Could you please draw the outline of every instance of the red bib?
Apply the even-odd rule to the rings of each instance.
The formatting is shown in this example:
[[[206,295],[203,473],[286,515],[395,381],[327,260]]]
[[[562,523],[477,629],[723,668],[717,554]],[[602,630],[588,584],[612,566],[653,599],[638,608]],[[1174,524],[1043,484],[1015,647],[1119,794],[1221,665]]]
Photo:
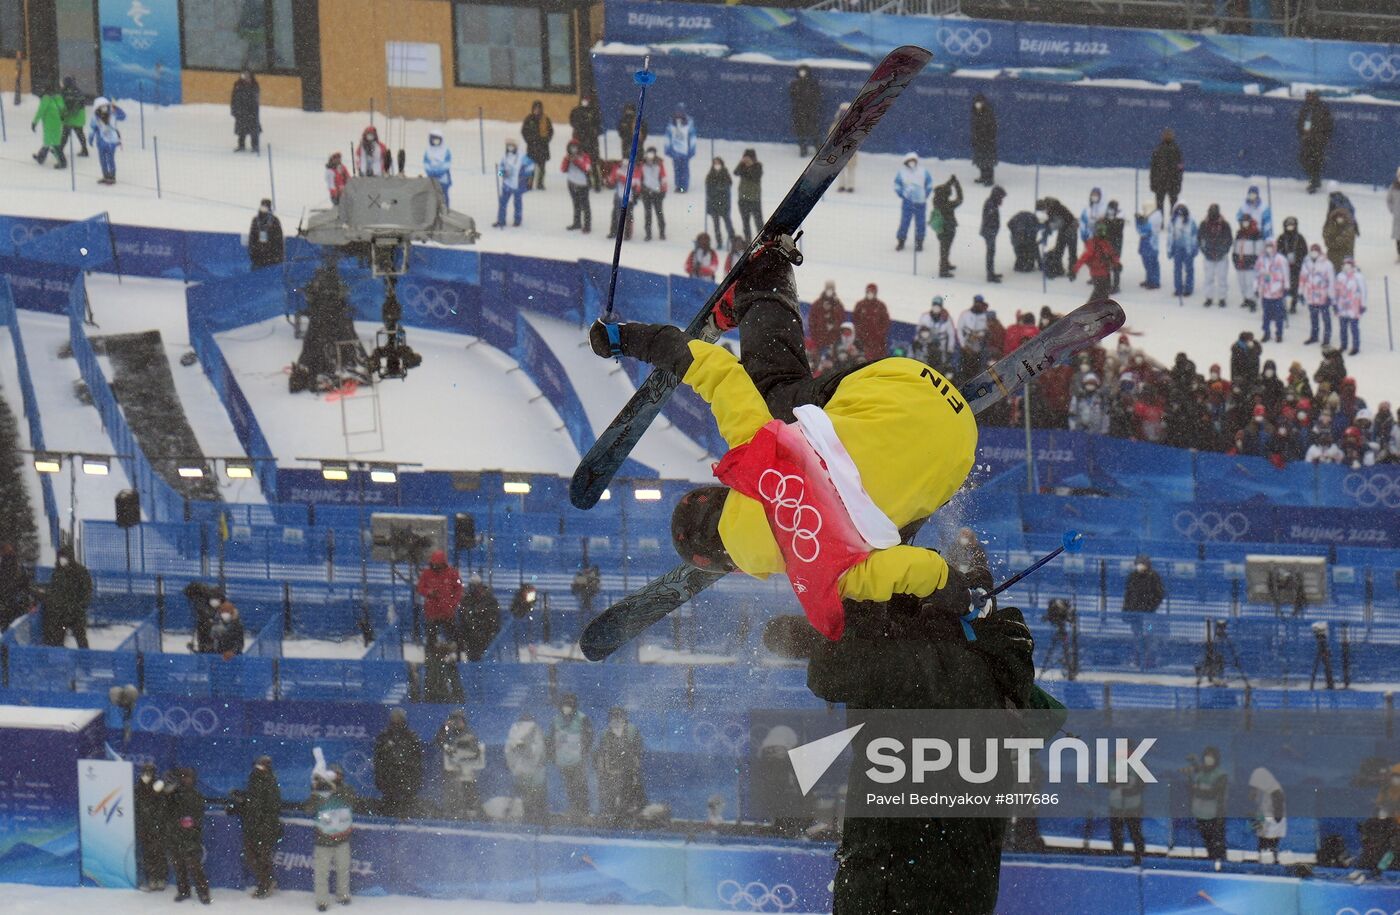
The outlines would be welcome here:
[[[789,581],[811,624],[829,640],[838,640],[844,629],[844,611],[838,586],[842,574],[869,556],[870,549],[852,522],[821,459],[797,426],[774,420],[767,424],[747,443],[730,450],[715,467],[715,475],[724,485],[762,504],[771,529],[782,553]]]

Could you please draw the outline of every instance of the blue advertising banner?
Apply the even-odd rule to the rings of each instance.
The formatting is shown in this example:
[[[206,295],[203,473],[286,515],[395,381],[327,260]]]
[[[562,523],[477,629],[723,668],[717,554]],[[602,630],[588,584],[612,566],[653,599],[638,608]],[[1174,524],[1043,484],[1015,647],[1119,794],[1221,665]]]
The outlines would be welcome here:
[[[133,889],[137,886],[133,765],[129,762],[103,759],[76,760],[78,772],[82,874],[83,884],[107,888]]]
[[[462,282],[417,275],[411,273],[398,280],[396,294],[403,308],[404,325],[474,336],[479,335],[481,322],[480,287]]]
[[[1095,167],[1143,167],[1163,128],[1171,127],[1195,170],[1227,174],[1302,177],[1294,123],[1302,100],[1204,92],[1188,86],[1176,91],[1080,85],[1029,79],[970,79],[926,71],[900,100],[900,117],[884,121],[862,149],[896,154],[909,150],[940,159],[966,159],[970,153],[969,106],[974,93],[984,93],[998,112],[1000,158],[1010,163]],[[686,55],[653,57],[655,109],[664,111],[683,101],[705,135],[736,141],[793,142],[784,93],[792,74],[787,66]],[[1400,109],[1390,105],[1347,102],[1332,105],[1336,127],[1328,158],[1328,174],[1340,180],[1386,185],[1393,179],[1393,170],[1366,151],[1393,146],[1400,131]],[[593,61],[602,106],[614,111],[636,95],[632,75],[642,60],[630,54],[596,54]],[[866,78],[866,70],[816,66],[812,70],[823,90],[822,124],[830,121],[839,103],[852,97]],[[1089,134],[1099,139],[1091,145],[1081,142]],[[715,93],[716,84],[737,90]]]
[[[115,246],[115,268],[120,274],[153,277],[183,279],[187,275],[185,258],[186,240],[190,233],[134,226],[111,225]]]
[[[16,249],[56,229],[67,225],[69,221],[25,217],[5,216],[0,214],[0,255],[12,255],[16,253]]]
[[[507,298],[506,287],[509,273],[507,256],[495,254],[482,254],[481,314],[479,336],[490,345],[507,352],[514,346],[516,332],[515,322],[516,306]]]
[[[513,308],[534,310],[579,324],[583,323],[581,304],[580,276],[576,263],[571,261],[557,261],[497,254],[503,272],[503,297]]]
[[[81,277],[81,271],[76,268],[11,257],[0,256],[0,274],[8,278],[15,308],[57,314],[66,314],[69,300],[74,284]]]
[[[98,13],[101,36],[102,92],[111,99],[140,99],[162,105],[179,104],[182,99],[181,76],[181,43],[178,0],[100,0]]]
[[[935,51],[935,64],[947,69],[1005,69],[1050,68],[1076,71],[1088,77],[1269,86],[1294,82],[1316,82],[1353,89],[1383,90],[1400,88],[1400,48],[1394,45],[1338,41],[1303,41],[1266,36],[1220,35],[1193,32],[924,17],[629,0],[607,0],[603,33],[613,42],[658,47],[698,44],[721,46],[728,54],[759,53],[781,60],[838,59],[873,63],[897,45],[916,44]]]
[[[1384,509],[1320,509],[1279,506],[1272,509],[1274,520],[1273,539],[1280,542],[1359,547],[1400,548],[1400,512]]]
[[[517,329],[515,345],[511,348],[510,353],[558,413],[571,439],[581,455],[591,448],[596,438],[581,400],[562,364],[546,342],[522,314],[516,314]]]
[[[110,223],[106,212],[84,220],[76,221],[33,237],[28,241],[15,247],[14,256],[24,259],[91,270],[102,269],[113,262],[113,239]]]
[[[651,323],[670,323],[671,317],[667,277],[629,268],[620,268],[614,304],[616,310],[624,320]],[[578,263],[583,275],[583,313],[587,320],[602,314],[605,307],[611,270],[611,264],[581,259]]]

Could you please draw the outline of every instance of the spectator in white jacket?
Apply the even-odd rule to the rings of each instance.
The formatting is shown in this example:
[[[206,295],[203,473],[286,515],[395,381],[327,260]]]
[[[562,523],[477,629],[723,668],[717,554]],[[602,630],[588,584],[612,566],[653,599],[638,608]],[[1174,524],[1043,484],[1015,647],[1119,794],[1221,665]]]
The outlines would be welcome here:
[[[1072,396],[1069,409],[1068,424],[1071,430],[1088,432],[1096,434],[1107,434],[1109,427],[1109,414],[1105,398],[1100,389],[1100,381],[1096,373],[1090,372],[1083,379],[1081,392]]]
[[[423,155],[423,163],[424,173],[435,181],[442,191],[444,203],[450,205],[450,188],[452,184],[451,166],[452,156],[450,149],[445,145],[443,133],[436,129],[429,132],[428,146]]]
[[[1255,262],[1256,283],[1263,310],[1263,344],[1275,339],[1279,342],[1283,342],[1283,328],[1286,317],[1285,301],[1290,283],[1289,267],[1286,258],[1277,251],[1277,246],[1273,239],[1265,242],[1262,255]]]
[[[513,226],[520,227],[522,219],[523,195],[530,189],[536,165],[528,156],[520,152],[516,141],[512,139],[506,141],[504,154],[497,166],[498,190],[498,205],[497,218],[493,228],[502,228],[506,226],[507,206],[510,201],[514,200],[514,213]]]
[[[521,799],[524,823],[544,824],[548,813],[546,769],[546,746],[543,732],[532,714],[527,711],[521,713],[520,718],[509,729],[505,746],[506,764],[513,778],[516,795]]]
[[[1097,226],[1107,215],[1107,205],[1103,200],[1103,195],[1100,188],[1096,187],[1091,190],[1087,206],[1081,211],[1080,222],[1080,240],[1086,243],[1092,237]]]
[[[1334,443],[1330,429],[1323,428],[1314,431],[1313,442],[1305,453],[1304,460],[1309,463],[1334,464],[1340,464],[1344,458],[1341,449]]]
[[[1310,335],[1304,345],[1309,345],[1319,342],[1319,330],[1321,330],[1321,343],[1324,347],[1330,345],[1332,332],[1331,308],[1335,289],[1336,274],[1330,260],[1324,256],[1321,245],[1316,243],[1311,246],[1300,275],[1299,288],[1300,295],[1308,308],[1310,323]]]
[[[903,250],[911,221],[914,226],[916,251],[922,251],[926,230],[926,204],[933,191],[932,175],[920,163],[916,153],[910,152],[906,156],[894,179],[894,189],[901,202],[901,215],[897,236],[896,250]]]
[[[1334,302],[1339,318],[1340,349],[1346,351],[1350,339],[1350,349],[1348,355],[1356,356],[1359,351],[1359,319],[1366,310],[1367,289],[1365,279],[1351,256],[1344,259],[1342,272],[1336,276],[1334,291]]]
[[[676,193],[688,193],[690,172],[690,160],[696,154],[697,134],[694,119],[689,116],[684,103],[678,103],[666,128],[666,138],[665,151],[672,159]]]

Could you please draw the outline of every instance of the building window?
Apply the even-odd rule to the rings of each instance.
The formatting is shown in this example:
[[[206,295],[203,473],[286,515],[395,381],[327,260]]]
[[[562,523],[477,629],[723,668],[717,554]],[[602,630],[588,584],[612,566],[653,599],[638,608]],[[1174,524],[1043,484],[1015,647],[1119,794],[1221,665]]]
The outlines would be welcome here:
[[[574,44],[571,13],[563,12],[546,12],[537,0],[533,3],[501,3],[457,2],[453,3],[455,80],[458,85],[563,91],[572,91],[576,84]]]
[[[187,68],[237,71],[246,68],[261,72],[291,71],[296,68],[294,45],[292,0],[181,0],[181,14],[183,65]]]
[[[0,56],[11,57],[23,51],[25,46],[24,37],[22,0],[0,0]]]

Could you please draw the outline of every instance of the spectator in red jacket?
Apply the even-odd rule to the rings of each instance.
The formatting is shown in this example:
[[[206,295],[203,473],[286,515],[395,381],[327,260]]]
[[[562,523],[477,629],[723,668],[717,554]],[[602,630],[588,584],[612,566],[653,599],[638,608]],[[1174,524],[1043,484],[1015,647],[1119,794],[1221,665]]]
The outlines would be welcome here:
[[[865,290],[865,295],[853,308],[853,318],[857,347],[866,360],[875,360],[885,357],[888,353],[888,336],[891,322],[887,306],[878,297],[877,284],[869,283]]]
[[[808,333],[814,350],[820,354],[838,342],[842,323],[846,321],[846,312],[843,304],[837,295],[834,281],[827,280],[820,296],[811,303],[808,319]]]
[[[1027,311],[1020,314],[1016,323],[1006,330],[1004,340],[1005,352],[1012,353],[1026,341],[1038,334],[1039,330],[1034,312]]]
[[[427,644],[434,644],[439,632],[450,642],[454,637],[456,613],[463,596],[463,587],[458,569],[448,564],[446,554],[443,550],[436,550],[431,554],[428,567],[421,572],[416,590],[424,599],[424,614],[427,621]]]
[[[1087,242],[1084,250],[1071,269],[1071,279],[1075,278],[1081,267],[1088,266],[1093,286],[1090,301],[1094,301],[1107,298],[1110,294],[1113,272],[1115,268],[1121,269],[1121,263],[1108,238],[1108,227],[1101,222]]]
[[[350,177],[349,171],[344,164],[342,154],[337,151],[330,154],[325,171],[325,179],[332,204],[338,204],[343,189]]]
[[[685,264],[686,276],[705,279],[715,281],[719,264],[719,258],[712,246],[710,236],[706,233],[701,233],[696,237],[694,247],[687,257]]]

